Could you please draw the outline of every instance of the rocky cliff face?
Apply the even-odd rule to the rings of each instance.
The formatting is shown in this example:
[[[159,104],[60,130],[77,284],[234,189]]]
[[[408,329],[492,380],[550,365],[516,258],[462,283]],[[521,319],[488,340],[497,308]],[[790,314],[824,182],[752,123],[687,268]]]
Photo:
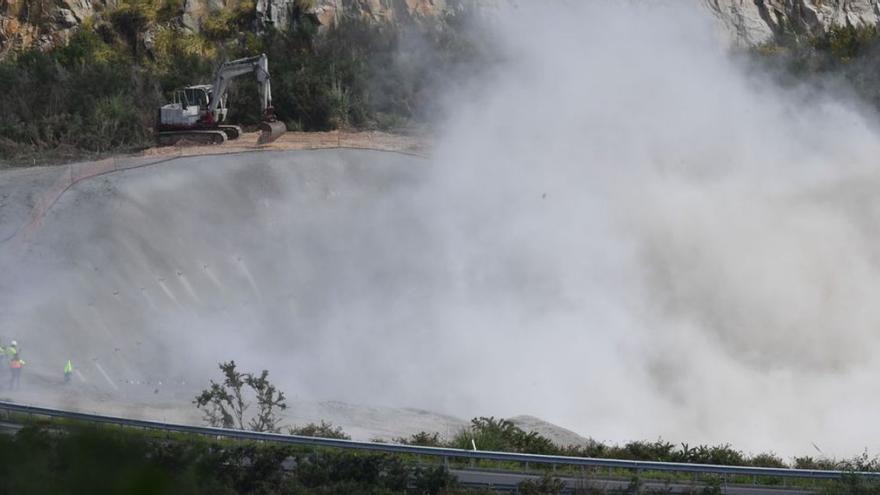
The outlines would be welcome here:
[[[880,2],[876,0],[698,0],[716,16],[724,30],[734,42],[747,46],[770,40],[776,33],[789,32],[820,34],[832,25],[876,25],[880,20]],[[12,50],[35,47],[46,48],[63,41],[86,19],[116,5],[119,0],[0,0],[0,57]],[[256,0],[257,18],[261,23],[282,26],[288,25],[290,12],[294,5],[307,5],[323,25],[331,25],[344,15],[357,15],[380,22],[403,22],[438,16],[468,0]],[[198,31],[202,19],[238,0],[183,0],[179,23],[187,29]],[[498,0],[469,0],[484,3],[491,3]]]
[[[33,47],[46,48],[65,39],[70,30],[75,28],[86,18],[95,13],[95,5],[89,0],[0,0],[0,57],[11,50],[19,50]]]
[[[446,11],[451,6],[444,0],[321,0],[316,2],[315,11],[323,26],[334,23],[341,15],[353,15],[362,16],[380,22],[397,22],[436,16]],[[290,0],[281,0],[282,5]]]
[[[0,57],[11,51],[32,48],[44,49],[64,41],[85,19],[117,6],[118,0],[0,0]],[[380,22],[404,22],[438,16],[466,0],[255,0],[258,22],[282,27],[288,25],[291,11],[297,5],[306,5],[323,25],[330,26],[345,14],[359,16]],[[239,0],[183,0],[179,22],[186,29],[198,31],[202,20],[213,13]]]
[[[880,20],[880,3],[876,0],[701,0],[716,16],[726,32],[734,42],[744,45],[755,45],[769,40],[775,35],[787,32],[814,35],[821,34],[830,27],[850,25],[856,26],[877,25]]]
[[[317,18],[322,26],[329,26],[334,24],[343,16],[357,16],[376,22],[395,23],[415,21],[439,16],[466,0],[316,0],[311,2],[312,6],[310,10]],[[289,25],[289,16],[296,2],[295,0],[257,0],[256,6],[258,17],[261,23],[284,27]]]

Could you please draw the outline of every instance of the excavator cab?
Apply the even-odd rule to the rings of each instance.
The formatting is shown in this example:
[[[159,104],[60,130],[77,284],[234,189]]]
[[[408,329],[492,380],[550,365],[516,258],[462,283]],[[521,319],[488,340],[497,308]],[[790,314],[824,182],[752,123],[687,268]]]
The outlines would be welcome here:
[[[209,102],[209,98],[208,91],[209,87],[205,86],[191,86],[183,89],[183,93],[185,94],[187,101],[191,102],[202,108],[207,109]]]
[[[225,104],[222,100],[215,110],[211,112],[211,106],[213,98],[212,85],[198,85],[186,87],[182,90],[185,94],[187,100],[192,103],[198,105],[202,122],[208,125],[221,124],[226,120],[227,110]]]
[[[159,125],[169,128],[187,128],[196,124],[202,116],[198,105],[193,105],[184,90],[174,92],[172,102],[161,107],[159,119]]]

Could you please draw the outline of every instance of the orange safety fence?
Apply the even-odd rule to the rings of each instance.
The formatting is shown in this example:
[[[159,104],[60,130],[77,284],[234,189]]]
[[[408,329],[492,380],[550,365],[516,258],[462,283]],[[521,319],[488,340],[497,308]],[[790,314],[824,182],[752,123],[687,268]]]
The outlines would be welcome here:
[[[123,170],[148,166],[170,161],[179,156],[167,156],[159,159],[144,162],[143,160],[132,159],[121,161],[115,158],[110,158],[93,162],[76,163],[59,166],[62,170],[53,185],[41,193],[37,198],[26,223],[18,231],[13,238],[22,241],[26,241],[40,228],[47,213],[58,200],[70,187],[83,180],[118,171]]]

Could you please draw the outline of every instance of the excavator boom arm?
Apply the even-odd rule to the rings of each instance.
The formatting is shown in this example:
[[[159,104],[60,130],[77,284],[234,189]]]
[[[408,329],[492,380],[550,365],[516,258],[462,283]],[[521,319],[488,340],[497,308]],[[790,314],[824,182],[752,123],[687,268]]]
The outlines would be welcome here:
[[[271,87],[268,69],[268,58],[264,53],[258,56],[245,58],[223,63],[218,69],[214,77],[213,96],[209,108],[212,114],[218,109],[220,102],[225,96],[231,82],[235,78],[243,75],[254,74],[260,86],[261,102],[261,109],[264,114],[271,105]]]

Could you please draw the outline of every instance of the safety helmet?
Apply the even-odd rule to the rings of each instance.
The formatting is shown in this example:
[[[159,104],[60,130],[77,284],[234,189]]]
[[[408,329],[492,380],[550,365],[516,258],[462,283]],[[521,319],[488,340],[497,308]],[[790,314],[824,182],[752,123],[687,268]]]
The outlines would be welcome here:
[[[11,342],[11,346],[16,347],[17,347],[17,341],[13,340]]]

